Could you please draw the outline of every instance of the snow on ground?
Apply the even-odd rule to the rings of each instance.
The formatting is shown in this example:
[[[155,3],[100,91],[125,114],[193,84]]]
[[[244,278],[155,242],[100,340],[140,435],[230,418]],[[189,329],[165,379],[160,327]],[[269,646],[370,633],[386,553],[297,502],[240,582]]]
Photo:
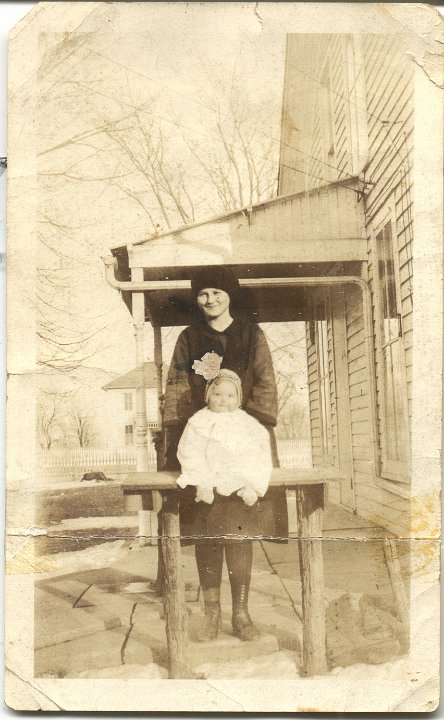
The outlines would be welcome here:
[[[334,676],[341,682],[346,681],[348,683],[355,681],[361,681],[365,677],[367,681],[384,682],[391,680],[401,680],[406,677],[409,664],[408,655],[377,665],[360,663],[345,668],[339,667],[335,668],[330,672],[330,676]]]
[[[56,527],[50,526],[50,532],[58,531],[56,532],[69,531],[73,531],[93,529],[99,529],[99,528],[112,530],[124,528],[137,528],[138,524],[138,519],[134,516],[117,516],[105,517],[86,517],[70,518],[62,520],[58,523]]]
[[[135,664],[128,664],[100,669],[84,671],[70,677],[78,678],[101,679],[161,679],[167,677],[167,671],[153,663],[145,665]]]
[[[193,670],[203,679],[256,678],[272,679],[270,678],[293,679],[299,675],[300,658],[298,654],[290,651],[279,651],[279,652],[238,661],[228,661],[221,663],[208,663],[200,665]],[[408,657],[404,657],[388,662],[378,665],[358,664],[345,668],[337,667],[329,675],[336,678],[341,683],[351,683],[362,680],[363,677],[376,683],[405,678],[408,667]],[[300,677],[301,681],[313,679]]]
[[[230,660],[218,663],[206,663],[194,668],[194,672],[200,677],[204,679],[239,678],[245,679],[250,678],[280,678],[284,677],[293,678],[298,674],[299,657],[297,653],[286,651],[279,651],[279,652],[236,661]]]
[[[53,576],[73,572],[77,572],[89,569],[95,569],[104,567],[108,567],[119,561],[128,554],[128,540],[122,539],[114,541],[108,541],[80,550],[69,552],[54,553],[47,557],[56,563],[56,568],[49,574]],[[40,575],[39,579],[45,576]]]
[[[392,689],[391,709],[411,711],[411,707],[422,707],[426,710],[433,709],[438,692],[435,686],[438,681],[430,667],[430,660],[436,653],[437,630],[432,610],[436,601],[436,587],[425,578],[423,587],[415,588],[419,596],[413,601],[416,617],[412,634],[412,654],[379,665],[357,664],[345,668],[337,667],[326,676],[315,678],[298,677],[302,687],[310,688],[314,680],[321,691],[326,682],[331,683],[332,679],[338,687],[355,688],[356,692],[371,694],[375,687]],[[249,679],[270,679],[293,680],[297,677],[300,660],[297,653],[283,650],[273,654],[235,661],[228,660],[222,663],[206,663],[196,668],[199,678],[212,680]],[[57,564],[57,569],[51,576],[87,569],[109,567],[128,558],[132,541],[118,540],[89,547],[83,550],[52,555]],[[165,669],[151,664],[146,666],[129,665],[95,671],[90,677],[138,679],[165,677]],[[413,702],[410,698],[424,693],[424,701]]]

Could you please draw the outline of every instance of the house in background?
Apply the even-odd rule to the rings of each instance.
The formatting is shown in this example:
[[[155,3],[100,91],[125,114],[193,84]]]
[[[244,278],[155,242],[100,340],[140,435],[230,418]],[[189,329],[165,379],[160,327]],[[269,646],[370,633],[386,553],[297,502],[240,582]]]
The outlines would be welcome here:
[[[394,35],[288,35],[287,46],[281,145],[279,194],[324,192],[331,195],[332,182],[356,198],[362,209],[367,261],[348,268],[348,273],[360,276],[367,285],[370,315],[366,319],[365,294],[359,286],[319,287],[310,297],[312,320],[307,323],[307,347],[313,463],[338,465],[349,472],[350,482],[342,483],[336,494],[336,501],[402,536],[409,523],[410,465],[410,438],[412,410],[412,338],[413,334],[412,249],[414,229],[412,192],[415,68],[402,39]],[[366,342],[366,333],[371,335],[371,343]]]
[[[102,389],[106,391],[113,391],[109,399],[113,410],[109,420],[113,425],[121,446],[133,446],[135,441],[136,413],[136,394],[141,382],[139,368],[135,368],[105,384]],[[154,362],[146,361],[144,365],[144,383],[146,399],[146,412],[149,431],[158,429],[159,424],[158,409],[156,368]],[[147,440],[150,444],[150,436]]]

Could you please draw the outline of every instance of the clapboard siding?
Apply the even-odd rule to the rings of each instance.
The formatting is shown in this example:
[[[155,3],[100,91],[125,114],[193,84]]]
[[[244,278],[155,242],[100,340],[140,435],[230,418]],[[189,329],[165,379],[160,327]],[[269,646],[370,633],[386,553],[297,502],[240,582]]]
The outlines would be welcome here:
[[[345,297],[345,318],[347,347],[346,351],[349,380],[349,388],[352,455],[355,489],[355,503],[359,493],[359,478],[356,474],[356,462],[362,462],[366,472],[371,473],[371,440],[369,424],[369,410],[368,373],[366,355],[366,347],[364,335],[364,323],[362,311],[362,303],[359,290],[355,288],[347,293]]]
[[[367,418],[368,414],[368,409],[369,399],[367,394],[361,393],[354,396],[349,392],[350,400],[350,409],[351,413],[355,412],[359,410],[364,409],[365,415]]]
[[[408,169],[412,160],[413,114],[413,70],[397,40],[389,45],[381,39],[366,39],[364,43],[366,56],[366,86],[373,89],[368,97],[369,123],[369,162],[366,175],[373,183],[366,199],[369,247],[372,243],[373,218],[383,218],[389,211],[394,219],[396,236],[394,246],[398,256],[399,289],[401,301],[401,319],[403,330],[403,342],[406,379],[411,379],[412,357],[412,319],[411,306],[412,284],[412,191]],[[376,354],[376,380],[378,423],[380,434],[383,430],[381,386],[379,358]],[[411,383],[406,383],[406,398],[411,421]],[[373,262],[368,266],[369,279],[373,286],[375,268]]]
[[[362,334],[354,333],[350,339],[348,345],[347,356],[349,361],[351,362],[359,358],[364,357],[365,349],[365,342],[362,338]]]
[[[358,356],[354,359],[349,359],[348,365],[349,371],[350,376],[359,370],[367,368],[367,359],[362,349],[362,343],[358,349],[360,348],[360,352]]]
[[[364,344],[363,327],[363,317],[359,316],[352,321],[347,324],[347,340],[356,344]],[[348,349],[354,346],[352,345],[347,345]]]
[[[369,458],[370,454],[370,447],[367,445],[363,446],[355,445],[353,447],[353,460],[365,461],[365,466],[368,471],[369,477],[371,477],[372,470],[371,461]],[[355,477],[355,483],[356,497],[360,496],[359,495],[359,489],[358,482],[359,482]]]
[[[367,412],[365,419],[360,420],[352,419],[352,430],[353,434],[360,435],[365,435],[370,438],[370,427],[368,418],[368,414]]]
[[[336,388],[335,363],[333,336],[333,326],[331,312],[331,298],[328,294],[328,309],[329,315],[327,323],[328,349],[328,377],[330,392],[331,414],[331,425],[332,447],[331,464],[338,466],[338,426],[336,398],[337,393]]]
[[[353,372],[349,373],[349,386],[352,387],[357,385],[362,388],[363,383],[367,383],[368,373],[368,368],[361,368],[363,369],[353,371]]]
[[[335,161],[334,165],[337,169],[339,178],[348,176],[350,168],[349,148],[347,134],[347,122],[345,96],[346,87],[345,82],[343,48],[342,38],[339,37],[334,40],[330,59],[330,63],[332,68],[332,88],[334,115],[334,129]]]
[[[298,187],[315,188],[325,182],[346,178],[352,174],[353,127],[352,96],[348,97],[350,65],[350,48],[362,43],[358,54],[363,63],[363,93],[357,109],[365,114],[365,123],[360,113],[359,128],[367,140],[367,157],[362,161],[361,175],[367,183],[362,201],[365,209],[364,230],[367,245],[365,275],[371,289],[373,318],[373,361],[375,373],[375,397],[371,397],[370,371],[361,290],[347,285],[344,300],[346,347],[337,353],[331,323],[328,328],[328,344],[332,437],[336,462],[338,437],[342,431],[337,424],[337,400],[334,379],[339,355],[346,366],[350,427],[343,430],[350,437],[356,506],[360,514],[385,526],[396,535],[408,532],[409,503],[397,492],[396,482],[384,482],[375,475],[381,458],[374,457],[374,430],[376,422],[376,443],[381,453],[383,431],[381,361],[378,350],[377,309],[379,286],[375,253],[375,234],[391,221],[402,330],[401,345],[405,367],[405,395],[410,419],[412,404],[413,309],[412,286],[413,212],[411,170],[413,158],[414,108],[414,68],[399,36],[377,35],[356,36],[351,44],[346,35],[289,35],[287,54],[298,67],[298,77],[305,77],[299,88],[294,85],[291,90],[292,107],[284,106],[284,114],[291,115],[293,125],[298,128],[298,147],[310,157],[305,158],[306,176],[281,176],[280,190],[282,194]],[[314,347],[309,347],[307,355],[314,463],[321,457],[322,449],[317,366]],[[331,125],[323,114],[328,106],[322,93],[327,77],[330,89]],[[331,140],[324,135],[330,126],[333,134],[333,146],[326,156],[326,146]]]
[[[338,438],[336,399],[335,370],[333,343],[333,331],[331,318],[327,317],[327,348],[326,366],[328,370],[328,377],[326,385],[326,394],[329,400],[329,415],[327,419],[329,436],[332,444],[331,453],[328,457],[325,456],[324,449],[322,414],[320,403],[320,391],[318,377],[318,365],[319,361],[315,343],[311,344],[308,324],[306,329],[307,353],[307,373],[309,394],[310,416],[312,440],[312,458],[314,464],[337,464],[338,458]],[[324,296],[322,291],[315,293],[314,304],[320,302]],[[326,297],[328,313],[330,307],[329,298],[327,293]]]
[[[319,394],[317,380],[317,368],[315,348],[310,341],[309,327],[307,323],[306,328],[307,364],[307,376],[309,396],[310,416],[311,439],[312,461],[314,465],[322,463],[322,447],[320,429],[320,415]]]
[[[360,486],[357,494],[356,501],[357,513],[376,523],[385,527],[397,537],[403,537],[408,536],[410,525],[409,519],[410,513],[410,506],[408,500],[384,491],[373,484],[367,485],[363,480],[368,476],[365,474],[361,475],[356,473],[355,478],[356,484]]]

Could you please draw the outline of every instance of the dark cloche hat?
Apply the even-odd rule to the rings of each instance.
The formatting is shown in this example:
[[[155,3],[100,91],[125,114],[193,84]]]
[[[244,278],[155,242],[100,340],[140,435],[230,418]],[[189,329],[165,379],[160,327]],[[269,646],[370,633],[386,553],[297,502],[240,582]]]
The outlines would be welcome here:
[[[221,266],[211,266],[197,270],[191,280],[192,296],[195,301],[200,291],[205,288],[213,288],[223,290],[229,295],[231,300],[238,292],[240,287],[238,279],[230,269],[223,265]]]

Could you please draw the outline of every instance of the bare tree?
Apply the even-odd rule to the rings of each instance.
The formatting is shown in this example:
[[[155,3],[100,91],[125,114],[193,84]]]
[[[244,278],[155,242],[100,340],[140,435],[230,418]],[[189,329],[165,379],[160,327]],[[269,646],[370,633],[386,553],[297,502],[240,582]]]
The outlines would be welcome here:
[[[262,104],[252,101],[234,82],[228,92],[219,84],[217,97],[208,99],[208,108],[213,118],[211,130],[212,143],[205,147],[191,138],[187,141],[189,149],[202,171],[208,185],[216,195],[221,209],[225,211],[251,206],[275,195],[277,188],[277,148],[276,139],[270,132],[269,109]]]
[[[277,380],[278,396],[278,424],[277,431],[279,436],[288,439],[307,439],[309,435],[308,408],[309,399],[308,395],[307,376],[305,327],[303,323],[295,322],[282,324],[270,323],[264,327],[270,347]]]
[[[118,209],[125,208],[125,217],[131,220],[135,239],[152,236],[176,226],[236,208],[250,206],[276,193],[279,143],[270,128],[270,108],[249,96],[236,78],[227,89],[220,81],[214,94],[189,98],[193,106],[200,105],[202,112],[198,122],[185,122],[183,111],[183,97],[177,102],[173,93],[157,97],[150,83],[140,83],[141,72],[119,65],[119,85],[116,93],[116,65],[114,59],[93,51],[84,56],[89,39],[76,43],[61,43],[57,48],[57,63],[46,62],[40,79],[39,112],[39,137],[41,144],[38,170],[42,201],[39,222],[39,238],[44,261],[40,263],[37,304],[39,359],[42,366],[60,372],[71,372],[91,358],[105,337],[106,317],[84,312],[71,296],[73,287],[88,287],[87,275],[100,263],[104,239],[100,232],[90,233],[88,225],[93,217],[97,227],[101,220],[118,228],[121,218]],[[209,76],[207,85],[214,88],[214,78]],[[100,209],[97,204],[104,196],[107,200]],[[60,97],[63,101],[63,112],[60,116]],[[87,214],[92,205],[94,216]],[[83,58],[79,65],[77,53]]]
[[[62,431],[63,423],[63,417],[62,408],[66,400],[66,394],[55,392],[41,392],[37,407],[37,435],[39,444],[42,449],[50,450],[56,438],[56,430]]]
[[[117,151],[121,153],[127,170],[125,174],[131,184],[115,178],[114,183],[118,188],[142,207],[151,225],[152,232],[161,227],[171,228],[174,223],[186,224],[195,221],[195,205],[182,167],[168,156],[169,137],[162,124],[154,124],[150,115],[146,110],[135,109],[130,126],[126,120],[124,128],[120,128],[118,124],[104,130],[105,134],[115,143]]]
[[[94,444],[95,434],[92,417],[79,405],[75,403],[71,405],[68,420],[69,427],[72,435],[81,448],[89,447]]]
[[[93,341],[101,331],[100,327],[91,326],[91,319],[79,314],[71,299],[72,272],[63,263],[58,268],[43,267],[37,268],[36,305],[36,329],[38,344],[38,363],[45,368],[67,373],[71,372],[80,366],[95,353]]]
[[[309,440],[310,436],[310,428],[308,414],[308,395],[294,394],[279,415],[278,431],[278,435],[287,439]]]

